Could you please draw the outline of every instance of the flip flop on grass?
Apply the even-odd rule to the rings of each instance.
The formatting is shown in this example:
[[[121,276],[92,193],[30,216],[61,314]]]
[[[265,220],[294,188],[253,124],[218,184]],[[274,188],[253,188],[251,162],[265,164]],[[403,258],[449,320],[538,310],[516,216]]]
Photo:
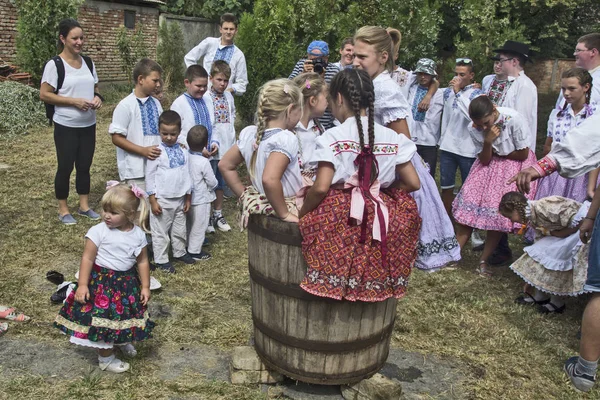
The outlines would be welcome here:
[[[2,306],[0,304],[0,319],[4,319],[17,322],[26,322],[30,320],[30,319],[31,318],[20,312],[19,311],[18,313],[14,307]]]

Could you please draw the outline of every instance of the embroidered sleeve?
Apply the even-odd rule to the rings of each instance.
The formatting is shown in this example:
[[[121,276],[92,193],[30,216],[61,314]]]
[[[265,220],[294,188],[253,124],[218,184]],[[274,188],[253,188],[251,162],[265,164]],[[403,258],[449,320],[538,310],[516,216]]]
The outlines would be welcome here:
[[[409,116],[410,108],[408,102],[398,86],[394,85],[395,86],[383,87],[378,92],[379,97],[376,96],[374,107],[376,120],[381,124],[385,126],[395,121],[405,119]]]
[[[554,159],[548,155],[541,159],[535,164],[532,166],[539,174],[542,177],[546,176],[552,173],[557,170],[557,165]]]

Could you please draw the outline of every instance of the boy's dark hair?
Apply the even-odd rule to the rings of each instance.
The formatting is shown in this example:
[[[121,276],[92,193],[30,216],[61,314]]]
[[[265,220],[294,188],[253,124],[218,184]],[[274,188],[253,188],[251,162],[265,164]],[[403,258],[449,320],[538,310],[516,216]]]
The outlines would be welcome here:
[[[481,95],[471,101],[469,107],[469,115],[472,120],[479,120],[486,117],[490,115],[494,112],[494,105],[492,101],[487,97],[489,96]]]
[[[349,44],[354,45],[354,38],[352,37],[347,37],[341,42],[340,49],[340,50],[344,49],[345,46]]]
[[[206,127],[202,125],[194,125],[189,131],[187,135],[187,141],[189,148],[193,151],[200,151],[206,147],[208,143],[208,131]]]
[[[223,23],[228,22],[233,23],[237,29],[238,23],[237,17],[234,14],[230,13],[224,13],[220,18],[220,24],[219,24],[222,28]]]
[[[143,58],[136,64],[133,70],[133,78],[136,85],[139,77],[145,78],[153,72],[158,72],[161,76],[163,72],[162,67],[155,61],[148,58]]]
[[[174,125],[178,126],[179,130],[181,130],[181,125],[182,123],[180,115],[176,112],[171,110],[166,110],[168,111],[163,111],[159,118],[159,128],[161,124],[162,125]]]
[[[591,50],[595,48],[599,53],[600,51],[600,33],[591,33],[583,36],[578,39],[578,43],[583,43],[586,47],[587,49]]]
[[[208,74],[205,68],[202,66],[198,64],[193,64],[187,68],[185,74],[185,78],[190,83],[194,80],[198,78],[208,78]]]
[[[221,73],[222,74],[229,80],[231,76],[231,69],[229,65],[226,61],[222,60],[217,60],[212,63],[210,74],[212,78],[213,77],[217,74]]]
[[[456,63],[456,66],[465,66],[469,68],[469,72],[473,72],[474,74],[475,70],[474,65],[472,61],[470,62],[468,62],[460,61]]]

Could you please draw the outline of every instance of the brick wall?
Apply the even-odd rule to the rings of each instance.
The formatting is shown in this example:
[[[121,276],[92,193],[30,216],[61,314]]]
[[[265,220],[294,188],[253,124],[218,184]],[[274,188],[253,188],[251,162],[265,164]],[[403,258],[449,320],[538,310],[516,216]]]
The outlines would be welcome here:
[[[571,59],[551,59],[549,60],[538,60],[533,64],[528,64],[525,69],[526,74],[529,76],[536,85],[539,93],[551,93],[560,91],[561,80],[560,77],[565,70],[575,67],[575,60]]]
[[[124,24],[124,16],[125,10],[136,12],[136,27],[141,24],[149,51],[150,57],[156,57],[156,45],[158,41],[158,34],[159,12],[156,8],[92,0],[88,0],[80,7],[78,19],[84,31],[85,41],[84,54],[91,56],[95,63],[100,82],[104,83],[119,81],[126,81],[131,71],[126,74],[121,70],[119,57],[116,51],[116,41],[118,28]],[[13,62],[16,55],[15,38],[17,34],[16,25],[18,16],[16,9],[9,0],[0,0],[0,60]]]
[[[141,23],[146,43],[149,49],[149,56],[154,59],[156,55],[156,45],[158,41],[158,31],[159,11],[154,8],[134,6],[98,1],[87,1],[80,9],[78,20],[81,24],[86,38],[85,53],[91,57],[95,63],[100,82],[104,83],[118,81],[126,81],[132,71],[126,73],[122,71],[116,44],[118,28],[124,25],[124,16],[125,10],[136,11],[136,29]]]
[[[17,13],[16,9],[9,0],[2,0],[0,3],[0,59],[6,62],[13,62],[16,56],[15,41],[16,35]]]

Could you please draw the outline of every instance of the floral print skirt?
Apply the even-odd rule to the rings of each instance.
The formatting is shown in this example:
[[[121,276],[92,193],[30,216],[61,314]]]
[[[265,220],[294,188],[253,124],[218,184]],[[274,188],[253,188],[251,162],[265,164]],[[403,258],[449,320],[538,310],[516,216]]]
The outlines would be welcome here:
[[[150,319],[146,307],[141,304],[140,299],[141,286],[136,268],[125,271],[117,271],[101,267],[95,264],[90,274],[89,287],[90,298],[84,305],[74,300],[77,285],[67,298],[54,322],[54,326],[66,334],[82,340],[119,344],[148,339],[155,324]]]
[[[374,302],[383,301],[391,297],[401,298],[405,293],[409,277],[417,255],[417,244],[421,223],[416,203],[410,195],[399,189],[385,189],[380,193],[380,197],[388,208],[389,218],[387,233],[387,250],[385,260],[380,241],[373,240],[372,233],[375,208],[371,201],[367,201],[367,223],[365,243],[359,243],[361,236],[361,226],[349,222],[351,199],[351,190],[330,189],[328,194],[318,207],[301,218],[299,224],[300,231],[303,237],[302,250],[308,267],[307,272],[300,286],[306,291],[315,295],[341,300]]]

